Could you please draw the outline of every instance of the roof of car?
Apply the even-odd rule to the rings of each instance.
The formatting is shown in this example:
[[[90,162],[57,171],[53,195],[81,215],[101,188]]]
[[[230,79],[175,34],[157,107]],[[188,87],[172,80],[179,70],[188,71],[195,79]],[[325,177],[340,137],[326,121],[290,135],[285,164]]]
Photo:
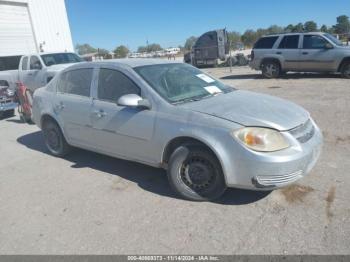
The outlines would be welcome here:
[[[182,63],[182,61],[170,60],[160,59],[140,58],[134,58],[130,59],[115,59],[92,62],[89,63],[99,63],[103,64],[110,63],[115,63],[121,65],[126,65],[133,68],[141,66],[151,65],[162,64],[181,63]]]
[[[317,35],[325,34],[325,32],[287,32],[289,33],[285,33],[269,34],[262,36],[265,37],[278,36],[283,35],[298,35],[302,34],[306,35],[311,34],[319,34]]]

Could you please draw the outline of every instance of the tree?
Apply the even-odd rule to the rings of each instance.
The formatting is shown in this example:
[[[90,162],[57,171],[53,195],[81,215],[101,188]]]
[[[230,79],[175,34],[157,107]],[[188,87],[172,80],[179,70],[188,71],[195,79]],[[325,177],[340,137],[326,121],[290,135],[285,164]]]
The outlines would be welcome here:
[[[241,35],[240,33],[235,31],[232,31],[227,33],[228,39],[228,40],[230,44],[231,49],[237,49],[237,48],[241,42]]]
[[[304,23],[304,31],[307,32],[314,32],[318,30],[317,28],[317,24],[313,21],[308,21]]]
[[[334,27],[334,29],[335,33],[340,34],[346,34],[350,33],[350,24],[349,17],[345,15],[344,15],[337,17],[337,23]]]
[[[103,57],[108,55],[110,52],[106,49],[102,48],[98,48],[97,51],[97,52],[99,56],[103,56]]]
[[[252,47],[259,37],[256,31],[250,29],[245,31],[241,38],[242,41],[245,46]]]
[[[162,49],[162,47],[158,44],[152,43],[154,44],[151,44],[147,46],[139,46],[138,48],[138,52],[141,53],[146,52],[150,52],[161,51]]]
[[[126,46],[122,45],[121,45],[117,47],[116,47],[114,51],[113,51],[116,57],[119,58],[123,58],[127,57],[128,53],[130,52],[128,48]]]
[[[93,47],[88,44],[81,44],[83,45],[77,44],[76,47],[75,47],[79,55],[82,55],[92,53],[96,53],[97,51],[97,49]]]
[[[292,32],[300,33],[304,31],[304,25],[302,23],[298,23],[298,24],[294,26],[294,28]]]
[[[267,30],[269,34],[277,34],[285,32],[283,31],[285,30],[281,27],[276,25],[271,25],[273,26],[270,26]]]
[[[154,52],[163,50],[163,48],[158,44],[154,43],[149,45],[148,46],[148,52]]]
[[[296,27],[292,24],[289,24],[288,26],[284,28],[284,32],[289,33],[293,32],[295,28]]]
[[[328,29],[327,25],[322,25],[320,29],[321,32],[328,32],[329,29]]]
[[[189,50],[191,50],[193,45],[194,45],[197,40],[197,37],[193,36],[189,37],[186,41],[184,46],[185,50],[191,51]]]

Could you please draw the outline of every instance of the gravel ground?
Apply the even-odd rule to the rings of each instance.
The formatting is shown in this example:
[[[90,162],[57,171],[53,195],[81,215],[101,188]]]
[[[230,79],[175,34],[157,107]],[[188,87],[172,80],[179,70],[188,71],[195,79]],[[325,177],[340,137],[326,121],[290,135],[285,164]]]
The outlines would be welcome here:
[[[227,68],[205,69],[212,75],[238,88],[269,94],[294,101],[307,109],[323,131],[325,139],[323,153],[318,163],[309,176],[290,187],[266,193],[231,189],[217,203],[196,203],[178,199],[171,190],[164,171],[131,162],[124,161],[82,150],[77,150],[64,159],[52,157],[45,148],[41,133],[36,126],[20,123],[17,116],[0,121],[0,254],[190,254],[350,254],[350,172],[350,102],[350,81],[333,75],[291,74],[277,80],[262,79],[258,73],[246,67],[235,67],[232,72]]]

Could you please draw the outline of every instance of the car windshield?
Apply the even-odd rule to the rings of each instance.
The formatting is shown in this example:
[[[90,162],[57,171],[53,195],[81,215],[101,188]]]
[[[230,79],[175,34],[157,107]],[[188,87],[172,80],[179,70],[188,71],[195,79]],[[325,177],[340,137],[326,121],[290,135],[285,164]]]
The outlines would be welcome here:
[[[213,96],[230,92],[234,90],[234,89],[212,78],[196,68],[187,64],[179,63],[169,64],[162,64],[142,66],[134,68],[135,71],[159,94],[170,103],[175,104],[196,101]]]
[[[53,54],[49,54],[41,55],[41,57],[47,67],[52,65],[59,64],[74,63],[81,62],[84,61],[77,55],[73,53],[57,53]]]
[[[325,33],[325,37],[335,44],[339,46],[342,46],[343,44],[341,41],[332,35],[327,33],[326,35]]]

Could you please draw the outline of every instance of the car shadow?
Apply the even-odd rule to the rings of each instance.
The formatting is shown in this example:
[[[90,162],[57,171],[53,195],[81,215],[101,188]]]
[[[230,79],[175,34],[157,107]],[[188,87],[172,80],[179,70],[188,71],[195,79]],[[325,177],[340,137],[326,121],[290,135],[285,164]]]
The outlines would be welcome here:
[[[155,168],[134,162],[119,159],[92,152],[81,149],[74,149],[65,159],[72,163],[71,168],[86,168],[86,167],[107,173],[136,183],[140,188],[159,195],[177,199],[180,199],[171,188],[167,179],[166,172],[162,169]],[[260,192],[237,189],[228,189],[223,196],[223,197],[213,203],[225,205],[241,205],[253,203],[266,197],[271,192]],[[41,131],[37,131],[18,138],[17,142],[30,149],[46,154],[50,154],[45,146]]]
[[[340,74],[331,74],[323,73],[325,74],[319,73],[289,73],[282,75],[277,79],[282,79],[286,80],[293,79],[307,79],[326,78],[342,78]],[[231,75],[222,77],[219,79],[228,80],[242,80],[257,79],[270,80],[260,75],[262,74],[241,74],[237,75]]]

